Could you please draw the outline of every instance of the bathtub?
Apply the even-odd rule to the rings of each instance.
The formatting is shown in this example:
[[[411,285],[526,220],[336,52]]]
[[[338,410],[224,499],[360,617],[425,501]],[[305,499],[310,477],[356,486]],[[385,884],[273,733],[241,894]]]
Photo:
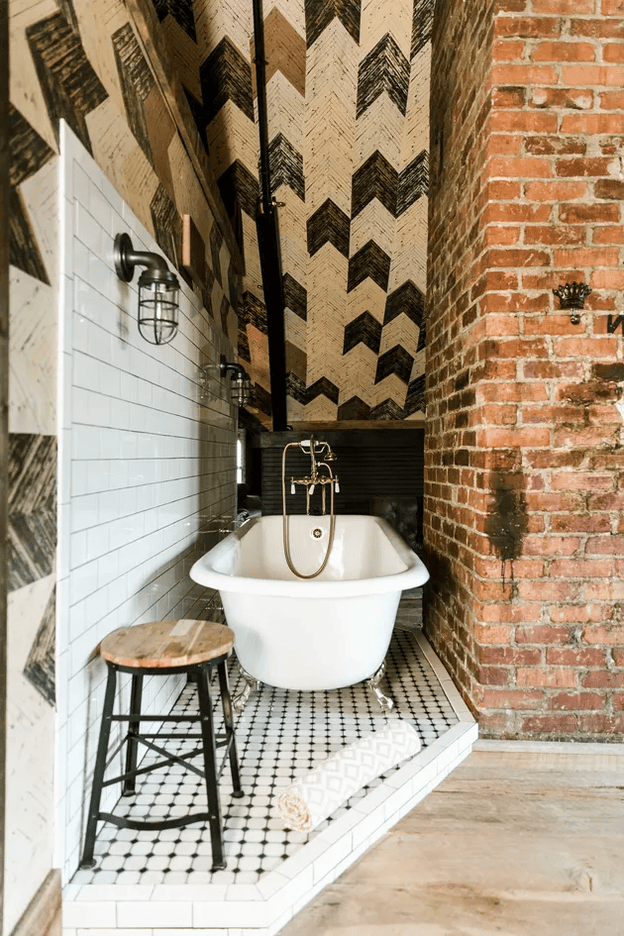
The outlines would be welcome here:
[[[337,515],[333,547],[326,568],[318,577],[308,580],[297,578],[286,565],[282,542],[282,516],[269,516],[250,520],[222,540],[191,567],[190,576],[197,583],[219,590],[228,624],[236,636],[235,651],[242,667],[258,681],[283,689],[320,690],[341,688],[372,677],[383,663],[389,644],[402,590],[422,585],[430,577],[425,566],[385,519],[371,516]],[[297,570],[309,574],[320,566],[327,547],[329,532],[329,516],[292,516],[288,518],[291,555]]]

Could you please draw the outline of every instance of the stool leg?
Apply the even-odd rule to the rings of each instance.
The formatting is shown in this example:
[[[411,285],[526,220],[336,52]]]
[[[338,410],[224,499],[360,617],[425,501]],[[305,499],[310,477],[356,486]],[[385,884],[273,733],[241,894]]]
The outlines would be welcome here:
[[[80,869],[93,868],[96,862],[93,857],[97,825],[100,809],[100,803],[111,727],[116,685],[116,667],[108,664],[108,676],[103,709],[99,740],[92,783],[92,790],[86,826],[84,850],[80,864]]]
[[[141,715],[141,707],[143,680],[143,673],[137,673],[132,675],[129,725],[127,739],[126,764],[125,772],[129,773],[135,770],[137,766],[138,744],[136,737],[140,729],[140,721],[131,717]],[[124,780],[122,795],[127,796],[136,794],[136,776]]]
[[[196,670],[197,676],[197,686],[201,729],[203,744],[204,767],[208,806],[213,865],[212,870],[223,870],[226,866],[223,854],[222,825],[217,775],[217,766],[214,726],[208,674],[209,666],[198,666]]]
[[[229,689],[226,660],[218,664],[218,671],[222,705],[227,736],[230,741],[229,756],[233,788],[233,796],[237,798],[244,796],[241,786],[238,759],[234,729],[234,725],[231,700]]]

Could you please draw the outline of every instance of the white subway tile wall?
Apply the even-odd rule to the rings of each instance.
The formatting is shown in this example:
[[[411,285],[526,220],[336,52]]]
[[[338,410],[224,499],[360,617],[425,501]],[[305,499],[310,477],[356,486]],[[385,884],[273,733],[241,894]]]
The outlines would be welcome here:
[[[106,670],[95,650],[104,636],[116,628],[155,619],[203,616],[210,597],[187,576],[192,563],[204,550],[205,533],[223,526],[223,518],[234,516],[236,492],[236,412],[218,368],[221,353],[231,360],[234,355],[229,339],[182,280],[179,330],[171,345],[151,346],[140,337],[136,323],[138,268],[130,285],[116,278],[112,256],[115,233],[128,231],[137,250],[162,251],[124,203],[70,129],[62,122],[59,190],[62,237],[67,250],[61,260],[59,403],[59,568],[57,644],[58,674],[57,862],[67,881],[78,867],[94,761]],[[180,684],[173,678],[154,677],[146,688],[145,703],[164,711],[174,702]],[[120,692],[127,705],[127,679]]]

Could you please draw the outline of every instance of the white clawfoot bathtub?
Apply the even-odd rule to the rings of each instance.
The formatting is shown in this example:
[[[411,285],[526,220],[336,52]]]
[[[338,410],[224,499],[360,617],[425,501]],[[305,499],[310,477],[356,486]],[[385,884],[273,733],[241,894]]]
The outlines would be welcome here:
[[[333,547],[326,568],[318,577],[308,580],[299,579],[287,568],[282,543],[282,516],[269,516],[251,520],[229,535],[194,564],[189,574],[195,582],[219,590],[228,625],[236,635],[235,651],[242,667],[260,682],[285,689],[308,690],[336,689],[371,678],[383,663],[390,642],[401,591],[421,585],[430,578],[426,567],[385,519],[372,516],[337,515]],[[302,573],[312,573],[320,564],[327,548],[329,516],[289,516],[290,551],[296,568]]]

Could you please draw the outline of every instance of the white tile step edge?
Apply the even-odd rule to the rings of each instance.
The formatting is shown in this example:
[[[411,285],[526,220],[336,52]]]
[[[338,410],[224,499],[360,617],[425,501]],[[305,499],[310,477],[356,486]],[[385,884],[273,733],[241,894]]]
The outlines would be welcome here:
[[[457,723],[374,789],[274,871],[266,873],[256,885],[66,885],[63,894],[63,936],[190,936],[273,936],[316,895],[345,871],[467,757],[478,737],[478,726],[441,663],[422,634],[416,631],[417,640],[459,719]]]

